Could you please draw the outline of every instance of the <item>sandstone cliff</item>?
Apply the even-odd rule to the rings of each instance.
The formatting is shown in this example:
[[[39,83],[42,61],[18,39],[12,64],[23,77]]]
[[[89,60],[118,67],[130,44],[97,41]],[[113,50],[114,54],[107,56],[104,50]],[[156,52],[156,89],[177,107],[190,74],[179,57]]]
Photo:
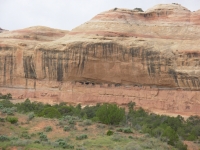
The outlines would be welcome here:
[[[192,12],[186,8],[178,4],[154,5],[154,7],[143,12],[138,9],[129,10],[116,8],[99,14],[87,22],[77,27],[70,32],[42,27],[36,27],[2,33],[0,35],[0,84],[2,92],[10,92],[17,98],[33,98],[41,100],[57,101],[94,103],[99,102],[115,102],[121,104],[129,102],[131,100],[137,102],[137,105],[142,106],[151,110],[156,109],[160,109],[179,113],[186,112],[200,114],[200,102],[199,98],[200,82],[200,11]]]

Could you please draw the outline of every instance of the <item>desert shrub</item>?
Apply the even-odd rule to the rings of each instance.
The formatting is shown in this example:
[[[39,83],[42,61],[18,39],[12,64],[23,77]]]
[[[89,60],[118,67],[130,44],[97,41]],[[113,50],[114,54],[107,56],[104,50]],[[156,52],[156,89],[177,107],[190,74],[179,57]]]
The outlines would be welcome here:
[[[143,142],[141,146],[145,149],[153,149],[154,145],[155,144],[151,141],[147,141]]]
[[[14,115],[14,112],[9,108],[3,108],[2,111],[2,113],[10,115]]]
[[[83,121],[83,125],[87,126],[92,125],[92,121],[88,119],[87,119]]]
[[[101,105],[98,109],[96,113],[96,115],[102,123],[114,125],[114,124],[118,124],[122,121],[125,116],[125,111],[124,109],[119,107],[115,104],[104,104],[102,105]]]
[[[24,102],[20,103],[17,104],[17,108],[19,112],[27,113],[28,112],[34,111],[34,106],[29,99],[26,99]]]
[[[86,148],[82,146],[80,146],[75,149],[77,150],[86,150]]]
[[[83,134],[79,136],[76,136],[76,140],[80,140],[87,139],[89,137],[85,134]]]
[[[76,116],[72,116],[66,115],[68,116],[65,116],[61,118],[63,121],[67,121],[69,123],[67,124],[75,125],[77,121],[80,121],[80,118]]]
[[[115,131],[120,132],[129,133],[133,133],[133,131],[129,128],[119,128]]]
[[[57,140],[53,143],[54,147],[54,148],[59,147],[63,148],[64,149],[74,149],[74,146],[69,144],[67,144],[67,142],[62,139],[59,139]]]
[[[4,99],[8,100],[12,99],[12,95],[9,93],[5,95],[4,95],[0,93],[0,99]]]
[[[8,108],[10,107],[6,108],[4,108],[2,109],[2,113],[4,113],[8,115],[14,115],[14,114],[17,110],[17,108],[15,107]]]
[[[191,125],[199,125],[200,123],[200,116],[196,116],[198,115],[194,116],[190,116],[187,120],[187,123]]]
[[[34,143],[39,144],[40,144],[40,141],[39,140],[35,140]]]
[[[68,126],[64,126],[63,131],[70,131],[70,127]]]
[[[123,128],[123,132],[126,133],[133,133],[133,131],[129,128]]]
[[[140,8],[134,8],[134,10],[138,10],[140,12],[145,12]]]
[[[73,108],[74,107],[64,105],[64,106],[59,107],[58,110],[62,116],[68,115],[72,114]]]
[[[5,118],[0,118],[0,122],[5,122]]]
[[[29,136],[34,137],[36,136],[36,133],[33,133]]]
[[[84,131],[87,131],[88,129],[89,128],[84,128]]]
[[[75,120],[70,119],[69,121],[68,119],[68,123],[71,125],[75,125],[76,124]]]
[[[31,138],[27,131],[23,131],[20,137],[26,139],[31,139]]]
[[[109,136],[113,135],[114,132],[110,130],[108,130],[106,134],[107,135]]]
[[[32,102],[28,99],[25,100],[25,101],[21,103],[18,103],[14,106],[16,106],[18,111],[24,113],[33,112],[37,115],[38,115],[46,108],[51,107],[50,105],[46,105],[40,102]]]
[[[10,139],[10,138],[4,135],[0,135],[0,142],[9,141]]]
[[[17,141],[13,141],[12,144],[14,146],[25,146],[31,143],[31,141],[27,140],[15,140]]]
[[[127,138],[132,139],[133,139],[133,136],[130,136]]]
[[[52,127],[50,126],[48,126],[44,128],[45,133],[46,132],[48,132],[52,131]]]
[[[116,129],[117,132],[123,132],[123,129],[121,128]]]
[[[40,132],[39,135],[40,140],[43,141],[48,141],[47,135],[43,134],[43,132]]]
[[[32,112],[28,114],[28,119],[29,121],[33,119],[35,116],[34,112]]]
[[[192,133],[190,134],[189,135],[187,138],[188,141],[194,141],[198,138]]]
[[[86,114],[87,118],[90,119],[94,118],[96,116],[96,112],[100,106],[100,104],[95,105],[97,106],[88,106],[88,105],[82,109],[82,113],[85,114]]]
[[[10,108],[14,106],[14,104],[10,102],[10,101],[6,99],[7,100],[3,99],[5,100],[1,100],[0,103],[1,107],[8,108]]]
[[[135,142],[130,142],[132,143],[128,143],[125,147],[125,150],[143,150],[143,149],[139,144]]]
[[[187,150],[187,145],[182,142],[183,141],[179,141],[177,142],[175,147],[179,150]]]
[[[103,124],[97,124],[96,127],[102,129],[104,129],[106,126]]]
[[[18,122],[18,118],[17,117],[7,116],[6,120],[12,124],[14,124]]]
[[[52,107],[48,107],[50,108],[46,108],[38,115],[41,116],[48,118],[60,118],[61,116],[60,112],[56,109]]]
[[[112,136],[112,140],[116,142],[120,142],[121,141],[125,138],[123,137],[119,134],[115,134]]]

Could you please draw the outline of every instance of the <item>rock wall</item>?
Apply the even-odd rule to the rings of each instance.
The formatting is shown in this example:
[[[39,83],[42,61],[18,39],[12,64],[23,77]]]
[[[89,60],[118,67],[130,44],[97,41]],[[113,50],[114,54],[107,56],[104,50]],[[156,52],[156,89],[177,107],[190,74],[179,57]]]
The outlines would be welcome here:
[[[168,113],[172,113],[184,115],[200,115],[200,105],[199,98],[200,94],[199,91],[195,91],[179,90],[168,88],[141,87],[137,86],[121,86],[113,84],[109,84],[95,85],[94,83],[82,82],[72,82],[74,83],[68,82],[59,84],[55,82],[50,84],[56,86],[53,88],[48,88],[44,87],[45,84],[49,86],[49,82],[39,82],[39,81],[35,83],[38,85],[44,85],[40,88],[35,89],[31,88],[0,88],[2,93],[11,93],[15,99],[21,100],[19,99],[31,98],[31,100],[40,101],[46,103],[55,104],[61,102],[66,102],[70,104],[75,104],[80,103],[84,105],[89,104],[104,103],[102,102],[116,103],[120,105],[125,105],[131,101],[135,101],[138,107],[142,107],[147,110],[151,111],[155,111]],[[28,81],[34,83],[34,80],[30,80]]]
[[[43,27],[34,27],[13,31],[8,31],[0,34],[0,93],[11,93],[15,99],[23,99],[27,98],[52,103],[62,102],[91,104],[101,102],[113,102],[122,105],[134,100],[137,105],[150,110],[164,110],[169,112],[193,114],[199,114],[200,102],[199,98],[200,78],[200,34],[199,21],[200,15],[199,11],[191,12],[184,7],[176,4],[171,4],[167,5],[158,5],[144,12],[138,11],[137,9],[129,10],[116,8],[99,14],[91,20],[69,32],[60,30]]]

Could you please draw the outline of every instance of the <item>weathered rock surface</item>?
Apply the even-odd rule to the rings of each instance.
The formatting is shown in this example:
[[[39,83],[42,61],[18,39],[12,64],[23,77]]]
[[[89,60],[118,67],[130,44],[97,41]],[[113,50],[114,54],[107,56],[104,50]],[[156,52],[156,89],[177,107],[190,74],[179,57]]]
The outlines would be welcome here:
[[[99,14],[89,21],[77,27],[69,32],[41,27],[37,27],[3,33],[0,34],[0,88],[3,93],[9,92],[13,94],[15,98],[31,98],[43,101],[53,101],[58,102],[63,101],[77,103],[115,102],[121,104],[127,103],[132,100],[139,106],[152,110],[156,109],[179,113],[196,114],[200,114],[200,45],[200,11],[192,12],[178,4],[168,4],[166,5],[158,5],[144,12],[137,9],[129,10],[116,8]]]

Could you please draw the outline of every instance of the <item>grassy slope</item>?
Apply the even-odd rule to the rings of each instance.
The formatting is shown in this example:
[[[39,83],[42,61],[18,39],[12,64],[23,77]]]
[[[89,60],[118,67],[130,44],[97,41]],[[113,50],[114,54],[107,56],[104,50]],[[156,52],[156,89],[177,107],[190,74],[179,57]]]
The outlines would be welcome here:
[[[74,149],[80,150],[87,149],[95,149],[93,150],[102,149],[107,150],[114,149],[118,150],[125,149],[130,150],[139,149],[143,150],[148,149],[155,149],[162,150],[173,149],[165,143],[164,143],[157,139],[149,137],[148,135],[143,135],[136,131],[128,134],[120,132],[116,132],[117,128],[121,128],[114,126],[110,126],[97,123],[92,123],[91,125],[87,125],[81,120],[76,120],[75,125],[71,124],[71,125],[66,121],[60,121],[57,119],[48,119],[40,117],[37,117],[30,121],[28,121],[28,116],[23,114],[15,113],[15,115],[19,120],[17,124],[12,124],[8,122],[0,122],[0,135],[5,135],[9,137],[15,137],[19,139],[6,142],[0,142],[0,147],[5,148],[14,147],[22,149],[29,149],[33,150],[42,149],[62,149],[61,147],[57,147],[55,141],[59,139],[63,139],[67,143],[74,146]],[[48,142],[42,142],[39,144],[34,143],[34,141],[40,140],[38,133],[43,132],[48,137]],[[76,136],[81,136],[79,135],[86,134],[89,138],[82,140],[76,140]],[[44,132],[44,128],[48,126],[52,126],[53,131],[49,132]],[[114,135],[108,136],[105,133],[109,130],[114,131]],[[63,126],[70,126],[69,131],[63,131]],[[30,139],[26,139],[25,137],[21,137],[23,133],[27,134]],[[7,116],[4,114],[0,114],[1,119]]]

